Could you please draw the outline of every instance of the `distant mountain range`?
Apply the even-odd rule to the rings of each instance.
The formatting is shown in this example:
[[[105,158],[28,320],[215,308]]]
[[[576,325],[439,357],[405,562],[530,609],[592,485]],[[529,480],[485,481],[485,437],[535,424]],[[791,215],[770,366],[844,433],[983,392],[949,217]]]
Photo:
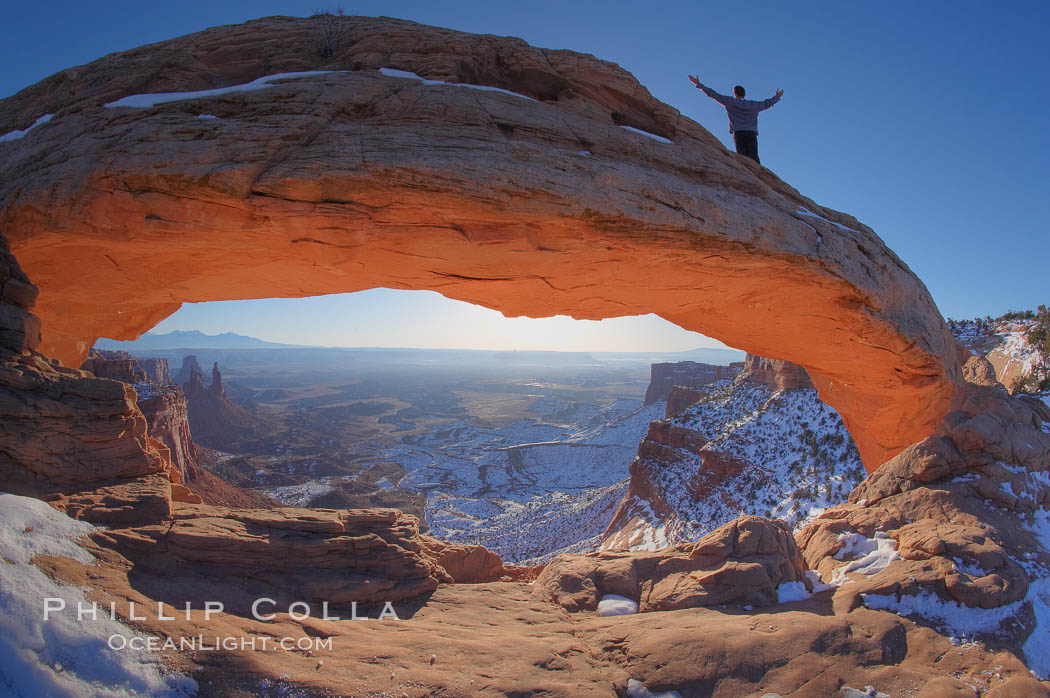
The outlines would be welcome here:
[[[123,341],[101,338],[95,343],[95,348],[107,350],[122,350],[134,353],[146,350],[195,348],[224,349],[249,348],[300,348],[304,346],[269,342],[255,338],[229,332],[215,335],[210,335],[194,330],[192,331],[175,331],[165,334],[156,334],[148,332],[134,341]]]
[[[665,362],[690,361],[721,365],[744,360],[745,352],[731,349],[701,348],[678,352],[571,352],[520,350],[465,350],[361,347],[348,347],[344,350],[360,352],[379,349],[409,353],[458,354],[465,352],[488,354],[501,361],[539,360],[543,362],[573,360],[619,361],[632,362]],[[339,352],[339,348],[277,343],[229,332],[215,335],[195,331],[175,331],[165,334],[147,333],[134,341],[121,341],[102,338],[95,343],[95,348],[105,350],[122,350],[141,356],[149,353],[176,350],[225,349],[322,349]]]

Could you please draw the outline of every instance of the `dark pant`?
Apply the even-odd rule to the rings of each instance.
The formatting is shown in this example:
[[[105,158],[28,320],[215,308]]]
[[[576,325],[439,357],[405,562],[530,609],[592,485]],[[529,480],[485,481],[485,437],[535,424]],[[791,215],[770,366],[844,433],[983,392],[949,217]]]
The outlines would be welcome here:
[[[757,137],[758,133],[754,131],[745,130],[734,132],[734,139],[737,153],[748,157],[759,163],[760,163],[758,152]]]

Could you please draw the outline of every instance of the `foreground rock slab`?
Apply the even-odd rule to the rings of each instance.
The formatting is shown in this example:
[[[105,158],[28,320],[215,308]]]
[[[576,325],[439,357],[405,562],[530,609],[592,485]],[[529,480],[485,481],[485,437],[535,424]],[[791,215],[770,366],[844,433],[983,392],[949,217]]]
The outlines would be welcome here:
[[[954,646],[948,639],[909,620],[861,607],[847,614],[832,613],[830,601],[822,597],[751,613],[738,609],[696,608],[602,618],[592,611],[568,614],[532,597],[532,587],[518,582],[442,585],[422,603],[394,603],[399,620],[378,620],[379,607],[359,607],[356,612],[369,620],[350,620],[350,608],[334,606],[328,610],[341,620],[324,620],[316,609],[311,617],[297,620],[277,605],[274,618],[263,623],[246,613],[224,611],[205,621],[199,608],[188,619],[180,612],[170,621],[159,620],[156,607],[115,559],[90,568],[59,557],[40,561],[49,572],[74,583],[92,582],[94,598],[101,604],[115,603],[122,613],[130,600],[147,620],[133,623],[138,631],[176,637],[227,637],[255,639],[255,648],[180,653],[169,658],[199,681],[201,696],[252,696],[270,690],[310,695],[487,696],[530,695],[611,697],[626,695],[628,684],[636,680],[652,691],[678,690],[682,696],[734,697],[772,692],[785,696],[837,695],[843,686],[873,686],[890,695],[959,696],[984,696],[1048,696],[1045,687],[1031,678],[1023,664],[1007,651],[991,651],[972,644]],[[287,637],[331,639],[331,644],[297,652],[274,649],[274,640]]]

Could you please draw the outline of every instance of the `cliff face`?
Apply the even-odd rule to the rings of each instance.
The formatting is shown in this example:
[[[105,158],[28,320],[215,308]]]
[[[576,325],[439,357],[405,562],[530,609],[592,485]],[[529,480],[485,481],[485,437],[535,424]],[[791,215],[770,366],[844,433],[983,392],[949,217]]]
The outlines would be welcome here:
[[[104,480],[133,477],[158,472],[162,469],[160,457],[147,446],[147,422],[137,408],[135,391],[124,383],[92,377],[80,371],[55,367],[38,355],[7,356],[0,377],[0,384],[3,388],[2,423],[0,434],[0,455],[5,461],[5,475],[16,479],[20,471],[57,485],[77,487]]]
[[[698,394],[692,404],[669,406],[667,420],[653,422],[631,468],[631,481],[620,507],[602,538],[604,549],[654,548],[662,545],[693,541],[741,513],[781,517],[794,524],[825,507],[843,500],[860,478],[859,458],[838,415],[819,399],[803,368],[791,364],[748,355],[742,370],[732,382],[721,382]],[[690,396],[685,390],[678,391],[682,403]]]
[[[171,482],[172,496],[181,502],[234,506],[272,508],[276,503],[264,496],[242,490],[218,478],[204,466],[192,433],[189,402],[183,389],[172,383],[167,359],[137,358],[125,351],[102,351],[93,349],[81,368],[97,376],[132,384],[137,394],[137,406],[146,422],[149,443],[165,461],[164,471]],[[254,432],[252,415],[227,399],[217,363],[213,368],[213,382],[210,388],[204,388],[202,380],[203,375],[195,356],[186,356],[179,375],[187,375],[199,414],[196,420],[210,443],[226,445]]]
[[[814,386],[804,368],[786,361],[757,357],[749,354],[746,358],[742,372],[747,380],[779,390],[814,389]]]
[[[145,396],[140,395],[138,405],[148,423],[150,436],[163,442],[171,450],[171,461],[185,478],[191,469],[200,465],[196,447],[192,437],[186,396],[178,386],[167,386],[161,389],[154,389]],[[146,391],[146,386],[141,386],[140,390]]]
[[[6,239],[0,234],[0,411],[0,490],[46,498],[76,517],[107,522],[160,520],[170,515],[170,487],[164,454],[148,439],[146,421],[135,403],[135,392],[124,383],[97,378],[83,371],[58,366],[32,349],[38,343],[39,321],[30,311],[37,292],[8,251]]]
[[[340,49],[326,58],[317,53],[315,21],[275,18],[211,30],[115,55],[55,76],[0,102],[0,132],[24,128],[45,113],[56,116],[14,141],[0,143],[0,220],[24,269],[39,287],[44,352],[78,366],[97,336],[132,339],[186,302],[347,292],[376,287],[429,289],[518,316],[568,315],[584,319],[652,313],[760,355],[776,356],[803,365],[825,400],[843,415],[870,469],[934,430],[961,382],[957,347],[924,286],[874,232],[849,216],[821,207],[754,162],[730,152],[700,126],[654,98],[626,70],[588,55],[535,48],[513,38],[473,35],[386,18],[353,18]],[[176,95],[154,103],[135,95],[235,87],[276,73],[341,71],[285,77],[219,95]]]
[[[730,378],[742,369],[741,365],[735,363],[728,366],[721,366],[688,361],[668,363],[654,363],[651,368],[651,377],[644,401],[646,405],[667,399],[676,386],[685,388],[698,389],[725,378]]]
[[[140,365],[137,359],[127,352],[121,351],[103,351],[92,349],[87,358],[79,368],[89,372],[99,378],[105,378],[131,384],[144,382],[147,378],[146,372]]]
[[[170,371],[167,359],[155,358],[137,358],[139,365],[145,373],[147,382],[162,386],[174,384]]]
[[[169,462],[167,467],[177,473],[178,485],[191,469],[200,465],[196,448],[191,435],[186,398],[182,390],[170,383],[171,378],[166,359],[139,359],[124,351],[108,351],[92,349],[80,370],[89,372],[98,378],[104,378],[132,385],[135,389],[137,405],[146,421],[148,437],[163,445],[162,453]]]

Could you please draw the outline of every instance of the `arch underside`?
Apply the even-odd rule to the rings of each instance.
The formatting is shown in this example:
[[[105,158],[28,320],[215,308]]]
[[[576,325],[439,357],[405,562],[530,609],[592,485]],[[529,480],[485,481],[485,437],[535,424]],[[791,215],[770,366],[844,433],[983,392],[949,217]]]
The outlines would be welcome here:
[[[866,226],[804,198],[767,171],[726,151],[696,124],[675,114],[649,114],[673,142],[663,143],[624,129],[594,108],[421,83],[362,69],[292,81],[262,91],[143,109],[88,108],[61,116],[5,154],[0,224],[24,270],[41,291],[36,309],[43,325],[42,352],[76,366],[97,337],[136,338],[185,302],[316,295],[374,288],[427,289],[516,316],[567,315],[584,320],[650,313],[753,353],[805,366],[825,401],[841,413],[869,470],[935,429],[959,383],[957,348],[922,282]]]

